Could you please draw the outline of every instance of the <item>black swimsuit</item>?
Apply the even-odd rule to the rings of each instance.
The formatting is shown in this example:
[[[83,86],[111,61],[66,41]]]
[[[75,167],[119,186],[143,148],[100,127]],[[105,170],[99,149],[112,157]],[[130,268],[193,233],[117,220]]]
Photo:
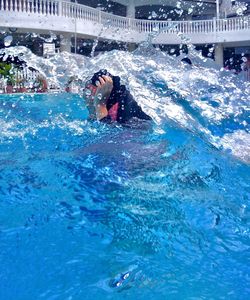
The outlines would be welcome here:
[[[133,97],[123,84],[118,86],[120,87],[114,87],[108,100],[107,104],[108,116],[102,119],[101,121],[116,121],[120,123],[125,123],[134,117],[139,119],[146,120],[151,120],[151,117],[147,115],[137,103],[134,99]]]
[[[91,83],[96,86],[96,83],[99,79],[100,76],[106,75],[111,77],[113,81],[113,88],[110,96],[106,104],[108,112],[108,116],[100,120],[106,122],[110,122],[115,121],[121,123],[125,123],[134,117],[139,119],[146,120],[152,120],[150,116],[143,112],[142,108],[139,106],[125,86],[120,84],[120,76],[114,76],[104,69],[95,73],[91,79]]]

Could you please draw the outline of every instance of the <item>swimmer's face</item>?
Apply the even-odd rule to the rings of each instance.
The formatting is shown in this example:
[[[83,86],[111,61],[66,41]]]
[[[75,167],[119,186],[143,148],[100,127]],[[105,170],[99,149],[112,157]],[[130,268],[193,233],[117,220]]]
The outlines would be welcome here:
[[[90,83],[87,83],[83,91],[83,96],[87,99],[92,99],[92,101],[94,96],[95,96],[97,89],[98,88],[94,85]]]
[[[91,119],[95,119],[96,117],[96,111],[94,103],[94,99],[97,89],[98,88],[94,85],[90,83],[87,83],[83,91],[83,96],[86,101],[86,105],[89,112],[89,116]]]

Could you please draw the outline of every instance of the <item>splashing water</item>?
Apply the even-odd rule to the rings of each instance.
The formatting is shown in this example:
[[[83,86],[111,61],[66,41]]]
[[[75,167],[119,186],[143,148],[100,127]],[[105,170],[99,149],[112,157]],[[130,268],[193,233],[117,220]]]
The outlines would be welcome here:
[[[6,36],[4,39],[4,43],[5,47],[6,47],[10,46],[13,40],[13,37],[9,35],[10,36]]]
[[[139,103],[154,119],[159,124],[171,120],[177,125],[202,135],[207,140],[217,147],[222,147],[231,150],[233,154],[243,159],[249,160],[246,149],[249,149],[249,116],[250,86],[249,82],[244,82],[231,73],[217,69],[212,59],[205,61],[190,47],[191,52],[190,57],[193,63],[192,67],[184,64],[180,58],[173,58],[154,48],[147,48],[143,45],[135,54],[119,51],[110,52],[91,59],[82,56],[65,53],[56,55],[48,60],[36,56],[24,47],[15,47],[5,50],[5,55],[17,55],[27,62],[28,66],[38,70],[52,82],[63,89],[71,78],[84,82],[96,71],[102,68],[107,68],[110,72],[121,76],[123,81],[129,88]],[[150,53],[150,58],[145,59],[146,50]],[[231,139],[230,145],[225,141]],[[239,138],[243,146],[239,146]],[[142,57],[139,51],[143,53]],[[237,152],[235,147],[237,144]]]
[[[121,299],[122,294],[126,299],[247,299],[249,292],[249,283],[247,258],[249,251],[249,193],[250,189],[249,146],[249,84],[228,72],[217,69],[212,61],[205,61],[193,51],[190,56],[193,66],[182,63],[180,58],[171,57],[153,48],[147,54],[114,51],[90,58],[64,53],[48,59],[37,57],[24,47],[11,47],[4,50],[5,55],[17,55],[63,89],[71,78],[84,82],[97,70],[105,67],[112,73],[120,76],[138,102],[155,121],[148,126],[132,127],[113,126],[87,121],[87,112],[84,100],[80,95],[63,93],[53,94],[0,95],[0,139],[1,143],[0,160],[0,216],[1,262],[0,299]]]

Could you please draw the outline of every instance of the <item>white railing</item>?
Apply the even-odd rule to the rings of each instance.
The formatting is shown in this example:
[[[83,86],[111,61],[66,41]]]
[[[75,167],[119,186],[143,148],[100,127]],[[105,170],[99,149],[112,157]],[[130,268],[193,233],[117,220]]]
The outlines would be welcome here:
[[[62,1],[57,1],[51,0],[53,1],[47,0],[0,0],[0,10],[13,12],[13,11],[17,12],[32,13],[36,13],[48,15],[55,15],[59,16],[59,10],[60,2]]]
[[[134,19],[123,17],[103,12],[99,10],[90,7],[75,3],[57,0],[0,0],[0,11],[11,12],[25,13],[30,15],[35,14],[60,17],[71,18],[99,23],[104,25],[116,28],[130,30],[140,33],[149,33],[155,31],[159,31],[165,33],[170,33],[181,32],[185,34],[198,34],[218,32],[228,32],[246,30],[250,30],[250,16],[238,17],[227,19],[217,19],[193,21],[157,21]]]
[[[13,73],[15,82],[15,87],[19,88],[22,87],[30,87],[30,85],[32,85],[34,81],[36,81],[39,76],[40,75],[38,71],[29,69],[30,68],[25,68],[23,69],[14,69]]]
[[[12,69],[12,84],[8,84],[8,79],[3,77],[0,74],[0,94],[7,93],[30,92],[53,92],[58,91],[61,89],[59,87],[52,82],[50,82],[38,71],[37,70],[28,68],[29,67],[25,67],[21,69],[15,68]]]
[[[100,14],[101,12],[96,9],[79,4],[77,4],[70,2],[59,1],[53,0],[54,1],[59,2],[59,14],[62,16],[70,18],[74,18],[95,22],[100,22]],[[50,0],[45,0],[48,1],[52,1]]]

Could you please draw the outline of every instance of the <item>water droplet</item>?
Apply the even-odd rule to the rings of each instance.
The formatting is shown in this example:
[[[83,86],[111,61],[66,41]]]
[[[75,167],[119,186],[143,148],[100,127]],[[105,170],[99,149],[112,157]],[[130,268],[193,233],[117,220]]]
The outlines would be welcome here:
[[[129,276],[131,274],[127,273],[125,275],[124,273],[123,279],[126,280]]]
[[[99,93],[98,92],[97,97],[100,101],[102,99],[102,95],[103,94]]]
[[[243,15],[243,10],[240,6],[236,11],[236,14],[239,15]]]
[[[88,89],[85,90],[85,94],[88,98],[91,94],[91,91]]]
[[[7,35],[4,39],[4,43],[5,47],[6,47],[10,46],[13,40],[13,38],[10,34],[8,37]]]
[[[153,10],[151,16],[152,14],[152,18],[157,18],[158,14],[157,16],[157,13],[154,11]]]
[[[214,50],[214,47],[212,47],[208,49],[211,54]]]
[[[181,8],[181,2],[179,0],[176,4],[177,9],[178,8]]]

